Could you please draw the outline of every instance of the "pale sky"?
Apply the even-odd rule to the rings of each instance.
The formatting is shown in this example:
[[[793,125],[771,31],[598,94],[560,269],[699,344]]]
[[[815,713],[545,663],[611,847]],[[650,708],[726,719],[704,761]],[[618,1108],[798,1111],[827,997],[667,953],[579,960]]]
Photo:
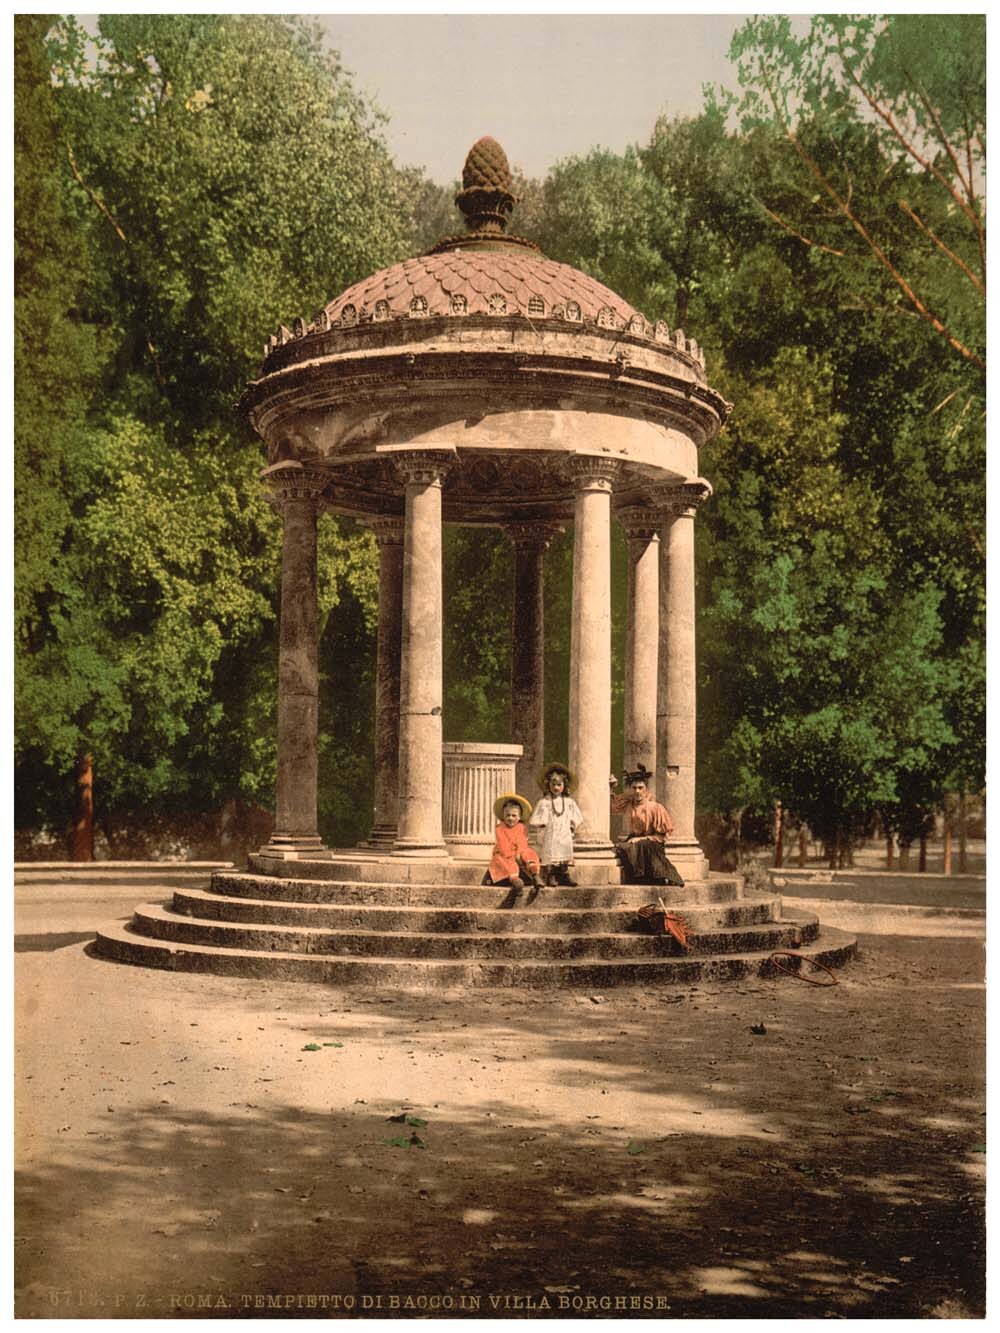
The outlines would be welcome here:
[[[422,166],[433,180],[448,186],[459,176],[468,148],[486,133],[501,141],[512,164],[531,176],[544,176],[555,161],[600,145],[620,152],[629,143],[647,141],[658,114],[693,114],[701,108],[704,82],[735,82],[725,57],[732,34],[747,15],[606,14],[548,15],[326,14],[318,16],[359,90],[368,94],[390,117],[384,136],[398,164]]]

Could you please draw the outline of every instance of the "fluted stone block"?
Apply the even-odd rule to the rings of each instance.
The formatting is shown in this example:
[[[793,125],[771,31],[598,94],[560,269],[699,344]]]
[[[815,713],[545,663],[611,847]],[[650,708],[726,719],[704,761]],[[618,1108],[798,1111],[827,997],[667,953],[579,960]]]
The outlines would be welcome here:
[[[522,753],[521,746],[514,744],[495,745],[467,742],[446,742],[443,746],[444,768],[444,840],[454,856],[487,860],[494,840],[496,821],[493,810],[494,803],[501,794],[517,790],[516,767]]]

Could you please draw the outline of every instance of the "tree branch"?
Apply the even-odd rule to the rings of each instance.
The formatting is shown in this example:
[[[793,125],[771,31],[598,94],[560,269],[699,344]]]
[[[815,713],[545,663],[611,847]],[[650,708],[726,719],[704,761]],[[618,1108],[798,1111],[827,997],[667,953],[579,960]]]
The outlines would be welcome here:
[[[107,219],[120,239],[127,244],[127,239],[123,231],[110,211],[98,195],[84,180],[75,161],[71,146],[67,144],[67,155],[73,176],[99,210]]]
[[[981,269],[984,275],[986,271],[986,246],[985,227],[974,207],[977,198],[972,177],[966,182],[951,144],[944,132],[937,114],[922,88],[904,67],[903,71],[904,75],[912,85],[931,119],[940,140],[955,169],[956,173],[966,189],[968,202],[960,201],[964,211],[970,216],[976,229],[979,244]]]
[[[985,563],[986,557],[985,547],[979,536],[973,528],[970,522],[966,520],[964,525],[968,535],[981,558]]]
[[[838,36],[838,43],[842,65],[848,76],[873,111],[883,120],[909,156],[939,181],[968,216],[976,227],[980,225],[978,215],[942,172],[928,159],[921,154],[897,124],[892,114],[878,103],[867,90],[849,63],[844,53],[842,41]],[[966,183],[949,144],[945,141],[945,147],[956,168],[956,173],[964,187]],[[914,83],[915,89],[926,107],[926,101]],[[913,83],[912,78],[904,71],[909,81]]]
[[[798,239],[807,246],[818,248],[822,251],[838,257],[846,257],[845,252],[830,247],[822,243],[810,239],[798,231],[769,208],[756,196],[752,196],[756,202],[768,216],[780,226]]]
[[[759,68],[770,102],[787,138],[800,158],[828,195],[866,243],[871,251],[911,302],[922,318],[940,333],[958,353],[982,370],[986,369],[985,361],[953,335],[940,319],[929,310],[850,207],[840,196],[818,164],[801,144],[779,108],[766,67],[761,60]]]
[[[112,227],[120,240],[128,246],[127,237],[118,222],[100,197],[84,180],[77,165],[71,146],[67,144],[67,155],[73,176]],[[159,386],[163,387],[165,383],[161,369],[157,349],[147,334],[146,345],[152,361],[155,377]]]
[[[906,200],[900,198],[899,206],[942,252],[946,254],[967,276],[981,294],[985,296],[986,292],[985,285],[957,254],[950,249],[920,218],[908,204]]]

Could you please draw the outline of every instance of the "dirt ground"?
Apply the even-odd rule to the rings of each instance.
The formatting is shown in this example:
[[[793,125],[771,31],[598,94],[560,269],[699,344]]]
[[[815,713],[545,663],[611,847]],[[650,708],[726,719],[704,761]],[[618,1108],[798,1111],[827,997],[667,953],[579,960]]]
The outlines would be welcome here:
[[[981,922],[949,924],[907,918],[904,934],[861,934],[859,958],[826,990],[789,978],[658,991],[421,993],[357,991],[165,973],[100,961],[80,942],[17,954],[16,1312],[19,1317],[458,1318],[983,1318],[984,1308],[984,966]]]

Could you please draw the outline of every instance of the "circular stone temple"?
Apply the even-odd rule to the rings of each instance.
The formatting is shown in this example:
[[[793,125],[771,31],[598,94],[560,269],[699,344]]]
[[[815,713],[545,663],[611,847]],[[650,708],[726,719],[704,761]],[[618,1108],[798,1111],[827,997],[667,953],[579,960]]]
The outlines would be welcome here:
[[[711,488],[698,475],[698,449],[724,422],[728,405],[706,382],[703,356],[685,332],[654,323],[592,277],[544,257],[533,243],[504,233],[514,200],[506,154],[488,137],[469,152],[458,201],[467,231],[353,285],[307,321],[298,318],[269,339],[260,376],[247,390],[242,405],[267,446],[266,483],[284,518],[277,825],[263,858],[312,855],[322,848],[316,826],[315,524],[324,509],[371,522],[381,549],[376,788],[372,841],[409,856],[445,856],[442,828],[441,524],[501,527],[514,545],[516,615],[510,737],[482,738],[522,745],[517,787],[530,792],[543,761],[542,567],[546,545],[561,527],[574,524],[574,553],[569,757],[586,822],[578,837],[579,858],[614,869],[606,785],[611,753],[610,537],[613,520],[627,527],[631,546],[625,761],[657,772],[657,792],[671,806],[677,833],[671,856],[684,875],[699,872],[704,862],[694,834],[695,695],[693,518]]]
[[[711,874],[695,833],[695,685],[694,520],[712,488],[699,476],[698,451],[723,425],[730,405],[706,383],[703,355],[687,334],[647,317],[591,276],[545,257],[533,243],[505,232],[515,200],[504,149],[486,137],[469,152],[457,201],[466,231],[353,285],[308,319],[296,318],[269,337],[260,371],[240,405],[267,448],[264,482],[283,522],[275,829],[244,872],[216,874],[210,892],[180,891],[171,910],[140,907],[130,928],[102,932],[98,948],[117,957],[171,967],[339,981],[386,980],[523,984],[552,980],[585,984],[735,976],[768,969],[771,949],[795,946],[800,956],[840,962],[854,941],[818,945],[816,918],[782,916],[780,898],[746,896],[739,878]],[[369,523],[380,549],[374,809],[370,836],[362,848],[325,848],[317,827],[317,520],[326,511]],[[528,910],[511,913],[505,888],[479,885],[488,857],[495,784],[535,795],[535,776],[548,759],[543,736],[543,562],[551,537],[570,524],[574,533],[568,759],[584,821],[576,836],[575,888],[549,889]],[[442,660],[442,525],[501,528],[510,539],[515,583],[509,734],[458,746],[444,743]],[[611,836],[608,779],[611,756],[611,532],[617,521],[629,537],[624,760],[655,772],[655,790],[675,819],[669,855],[687,883],[679,890],[621,884]],[[685,914],[692,952],[680,958],[671,937],[636,936],[636,908],[658,892]]]

